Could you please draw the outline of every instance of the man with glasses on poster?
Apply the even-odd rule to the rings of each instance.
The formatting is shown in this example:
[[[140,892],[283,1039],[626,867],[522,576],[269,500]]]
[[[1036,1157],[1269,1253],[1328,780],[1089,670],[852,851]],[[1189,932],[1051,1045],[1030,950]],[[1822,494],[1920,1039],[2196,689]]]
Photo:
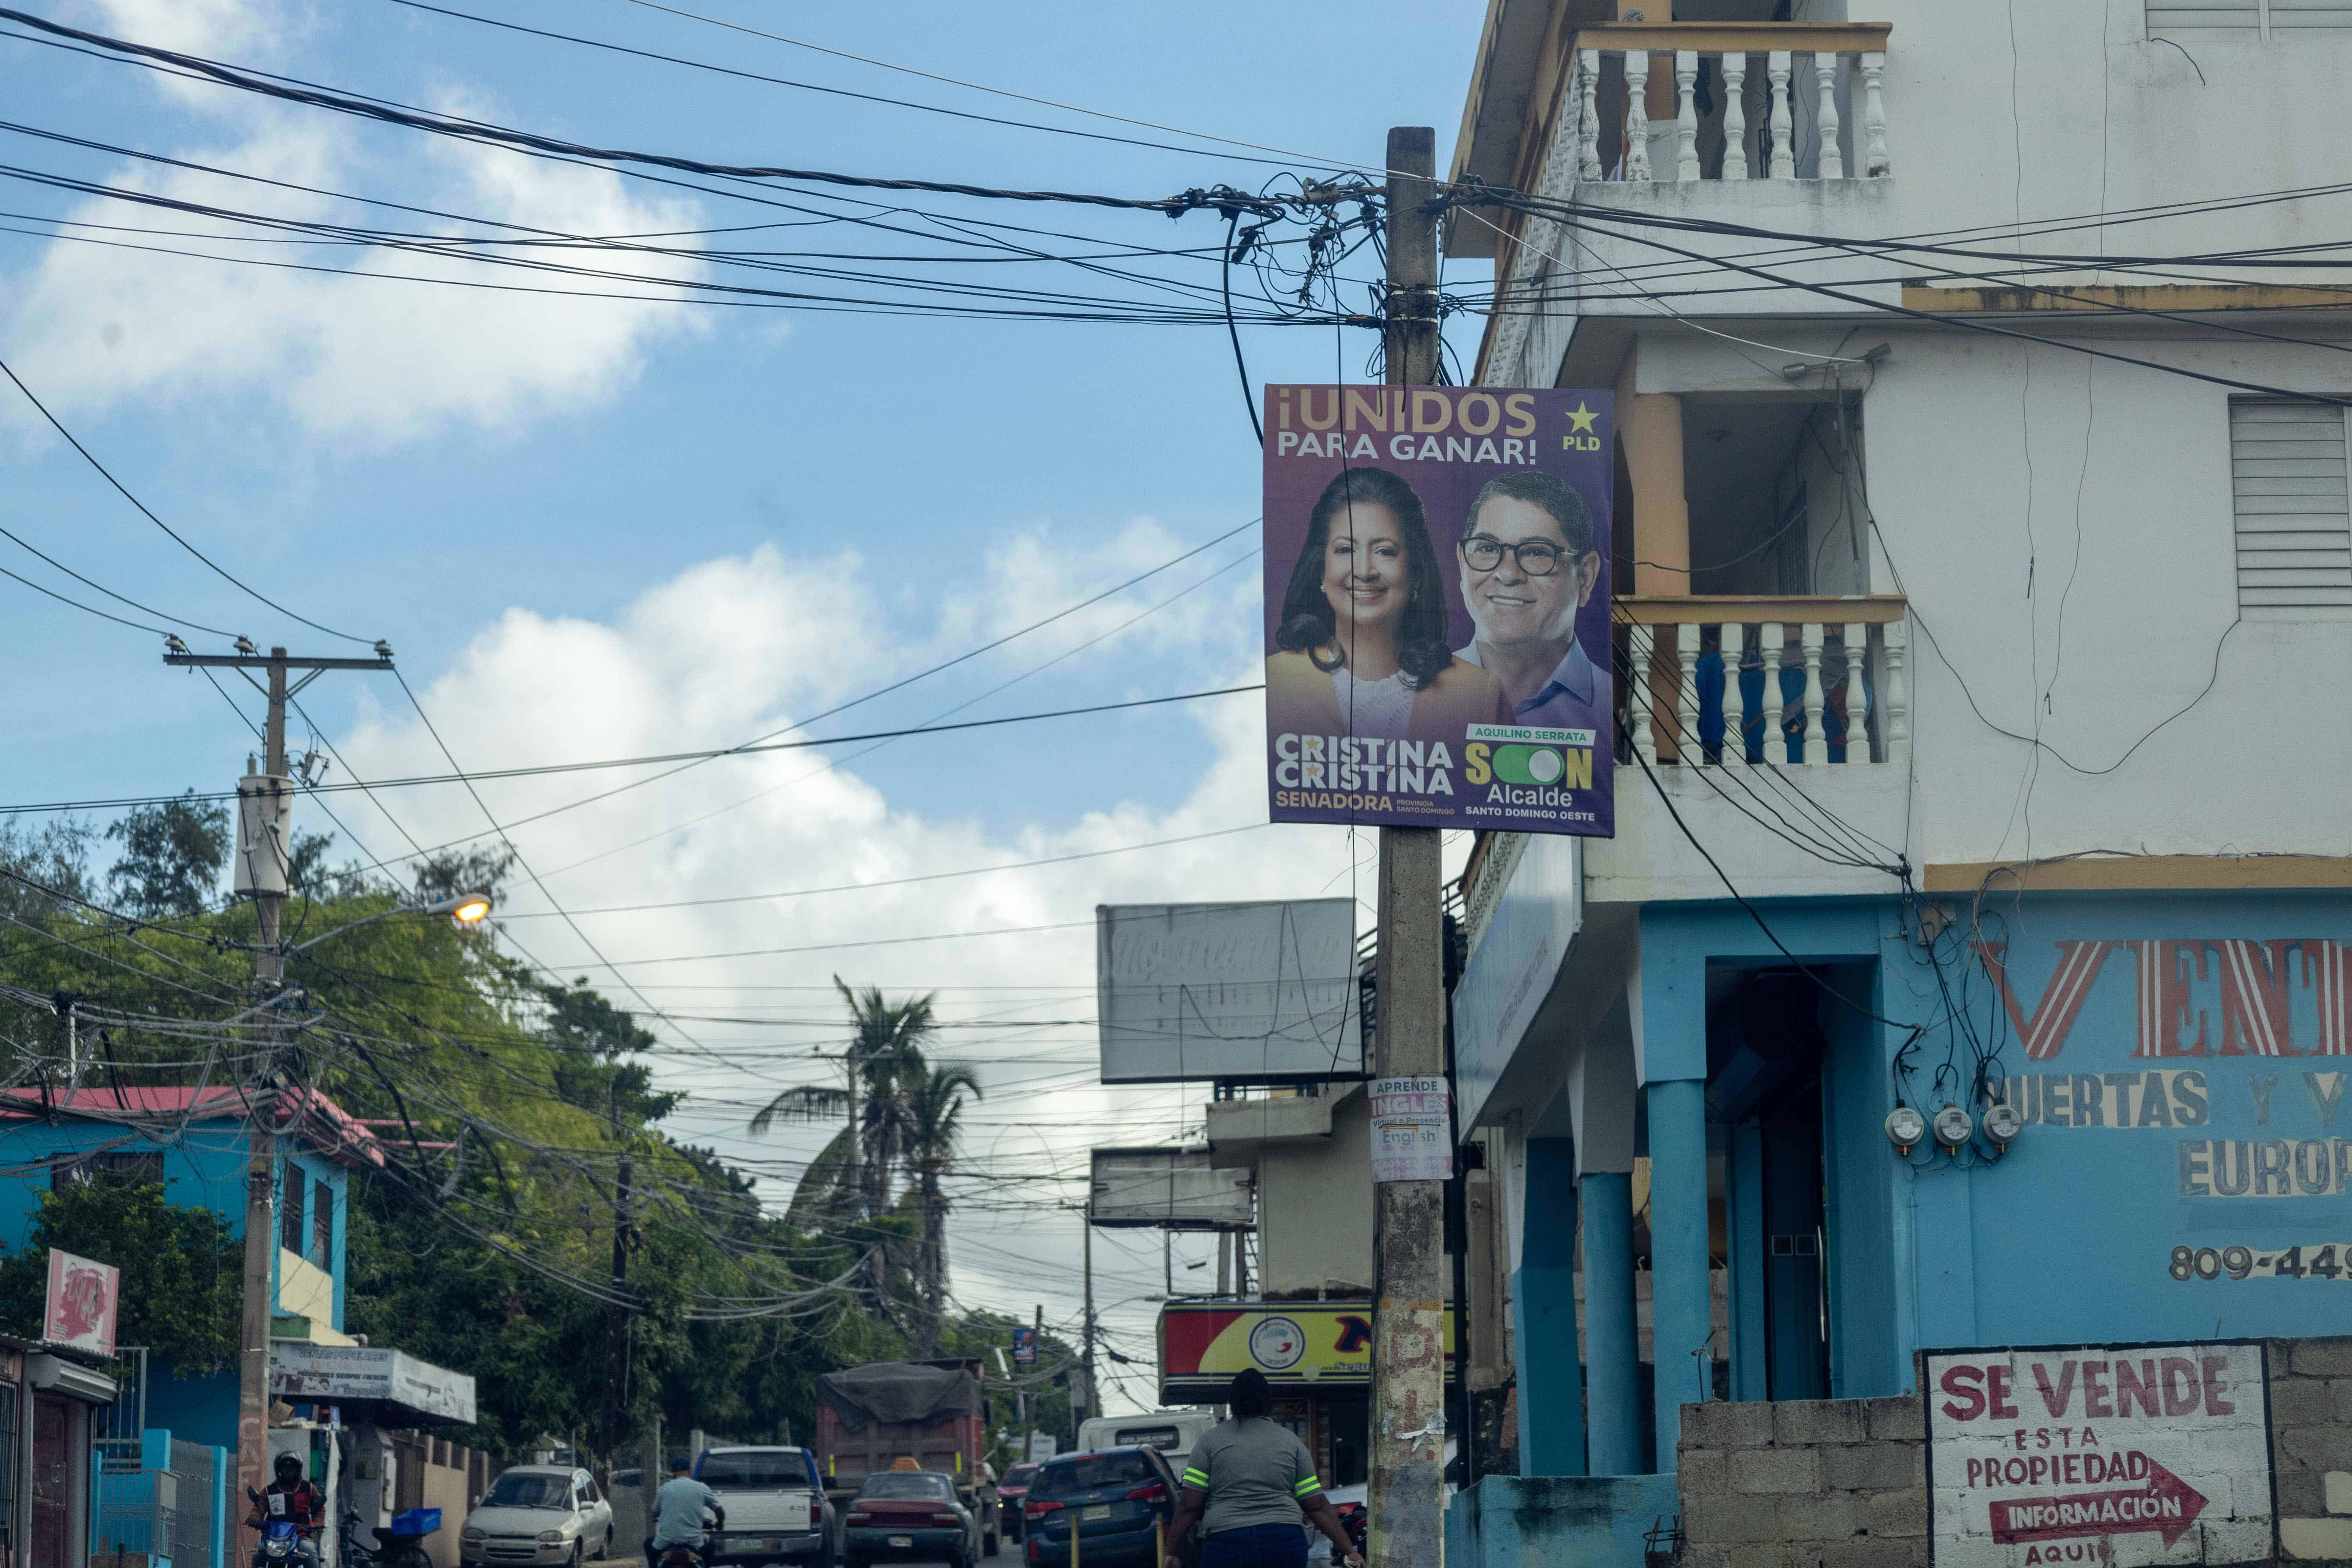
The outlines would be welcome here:
[[[1577,641],[1577,616],[1598,586],[1601,569],[1591,510],[1576,490],[1551,474],[1523,470],[1494,479],[1481,489],[1470,508],[1460,550],[1462,594],[1476,631],[1473,641],[1454,656],[1496,676],[1502,689],[1507,724],[1591,731],[1600,748],[1611,746],[1611,699],[1608,681]]]

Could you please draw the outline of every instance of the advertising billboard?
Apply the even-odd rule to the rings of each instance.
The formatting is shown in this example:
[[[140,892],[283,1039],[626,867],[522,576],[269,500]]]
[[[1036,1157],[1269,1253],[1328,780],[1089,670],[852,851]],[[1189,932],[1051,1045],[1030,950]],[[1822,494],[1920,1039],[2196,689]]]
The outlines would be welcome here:
[[[1161,1082],[1223,1079],[1260,1082],[1361,1077],[1362,1060],[1355,952],[1355,904],[1346,898],[1278,901],[1097,907],[1097,1001],[1103,1082]]]
[[[1264,484],[1268,777],[1272,820],[1481,829],[1608,837],[1613,833],[1613,691],[1610,622],[1613,402],[1607,391],[1270,384],[1265,390]]]
[[[1234,1375],[1254,1366],[1277,1389],[1368,1386],[1371,1378],[1374,1311],[1370,1301],[1286,1302],[1244,1306],[1223,1303],[1171,1303],[1162,1308],[1159,1326],[1161,1401],[1175,1404],[1222,1398]],[[1444,1352],[1448,1380],[1454,1376],[1454,1323],[1450,1308],[1444,1314]]]
[[[120,1289],[119,1271],[113,1267],[52,1248],[48,1251],[43,1338],[47,1343],[85,1351],[105,1357],[113,1355]]]
[[[1098,1226],[1157,1227],[1174,1230],[1239,1230],[1251,1228],[1255,1222],[1253,1173],[1246,1168],[1213,1168],[1209,1149],[1152,1148],[1092,1150],[1088,1222]]]
[[[329,1403],[379,1402],[394,1404],[423,1415],[458,1424],[472,1424],[477,1417],[476,1382],[472,1376],[442,1368],[387,1347],[323,1345],[278,1341],[270,1348],[269,1382],[271,1394],[279,1398]]]

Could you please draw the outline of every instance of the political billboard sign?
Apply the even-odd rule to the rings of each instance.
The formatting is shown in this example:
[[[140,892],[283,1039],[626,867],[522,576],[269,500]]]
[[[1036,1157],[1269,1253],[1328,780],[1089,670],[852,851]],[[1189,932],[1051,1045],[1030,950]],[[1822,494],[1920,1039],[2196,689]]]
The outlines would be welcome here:
[[[1613,684],[1611,651],[1612,395],[1601,391],[1291,384],[1265,388],[1264,482],[1267,764],[1272,820],[1464,828],[1603,837],[1613,835]]]
[[[1037,1331],[1032,1327],[1015,1327],[1013,1331],[1013,1360],[1014,1363],[1026,1366],[1035,1364],[1038,1359]]]
[[[1276,901],[1097,906],[1097,1004],[1102,1081],[1140,1083],[1224,1079],[1256,1082],[1359,1078],[1363,1073],[1353,900],[1339,898]]]
[[[1923,1352],[1932,1561],[1942,1568],[2021,1568],[2042,1563],[2092,1562],[2116,1565],[2273,1562],[2277,1529],[2264,1342],[2259,1341],[2195,1342]]]

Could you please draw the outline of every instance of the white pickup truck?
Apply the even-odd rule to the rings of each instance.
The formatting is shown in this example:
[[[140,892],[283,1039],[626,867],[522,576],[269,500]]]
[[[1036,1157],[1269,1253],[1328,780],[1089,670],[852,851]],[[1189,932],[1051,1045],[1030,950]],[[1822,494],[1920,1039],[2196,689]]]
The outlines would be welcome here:
[[[805,1563],[825,1568],[830,1560],[827,1509],[814,1462],[807,1449],[789,1447],[734,1447],[708,1448],[698,1458],[693,1475],[719,1494],[726,1526],[709,1543],[705,1557],[712,1564]]]

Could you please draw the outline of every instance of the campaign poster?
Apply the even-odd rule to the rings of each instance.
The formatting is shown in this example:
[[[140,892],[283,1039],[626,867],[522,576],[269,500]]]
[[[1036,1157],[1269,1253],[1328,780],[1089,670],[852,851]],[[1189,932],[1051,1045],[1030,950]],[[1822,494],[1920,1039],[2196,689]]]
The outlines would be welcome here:
[[[1265,390],[1264,480],[1268,781],[1272,820],[1612,836],[1614,729],[1610,605],[1612,399],[1607,391],[1270,384]]]

